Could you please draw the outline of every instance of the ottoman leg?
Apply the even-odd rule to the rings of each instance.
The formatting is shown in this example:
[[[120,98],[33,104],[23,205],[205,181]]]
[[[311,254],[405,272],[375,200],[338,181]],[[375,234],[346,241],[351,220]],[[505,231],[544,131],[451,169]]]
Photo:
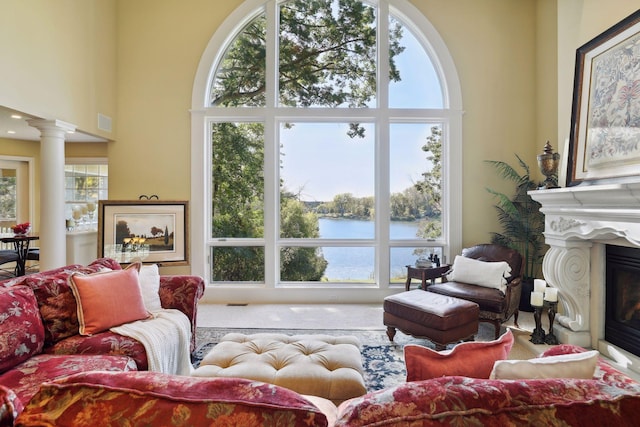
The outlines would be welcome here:
[[[390,341],[393,341],[396,331],[395,327],[388,326],[386,332],[387,336],[388,336]]]

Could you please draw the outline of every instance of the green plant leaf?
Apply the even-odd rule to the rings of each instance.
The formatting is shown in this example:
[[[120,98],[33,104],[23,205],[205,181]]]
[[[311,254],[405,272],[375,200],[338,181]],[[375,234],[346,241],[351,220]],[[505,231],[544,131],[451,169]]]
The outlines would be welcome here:
[[[485,162],[494,167],[499,177],[515,183],[514,195],[510,196],[490,188],[486,189],[495,200],[495,205],[498,220],[502,228],[502,232],[491,232],[491,243],[506,246],[518,251],[523,257],[524,264],[523,271],[523,279],[530,279],[541,274],[540,269],[546,248],[544,241],[544,215],[540,210],[541,205],[530,197],[528,191],[537,189],[538,185],[531,179],[529,167],[523,159],[516,154],[519,170],[504,161],[489,160]]]

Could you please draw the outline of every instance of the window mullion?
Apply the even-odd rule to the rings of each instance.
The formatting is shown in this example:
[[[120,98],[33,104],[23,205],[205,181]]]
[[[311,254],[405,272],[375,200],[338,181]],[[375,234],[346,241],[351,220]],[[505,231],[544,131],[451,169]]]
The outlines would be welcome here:
[[[376,215],[375,219],[376,235],[376,282],[382,288],[389,287],[390,268],[389,228],[390,208],[390,196],[389,164],[388,160],[390,155],[389,102],[389,83],[388,78],[390,70],[389,65],[389,4],[385,1],[380,1],[378,5],[377,42],[377,94],[379,119],[376,126],[376,154],[375,158],[376,166]]]
[[[279,212],[279,182],[278,167],[279,155],[278,144],[279,138],[275,112],[277,103],[278,82],[278,31],[279,9],[276,1],[269,1],[266,6],[266,47],[265,94],[266,107],[264,129],[264,213],[265,263],[265,283],[267,287],[276,287],[279,280],[279,252],[278,248]]]
[[[389,105],[389,74],[390,70],[389,63],[389,9],[387,1],[380,1],[378,12],[377,35],[377,59],[377,90],[378,108],[387,109]]]
[[[266,63],[265,74],[265,100],[267,108],[273,108],[277,106],[278,99],[277,95],[278,91],[278,63],[279,59],[278,50],[278,37],[279,31],[278,27],[279,15],[279,9],[276,1],[269,1],[266,6],[266,46],[265,59]]]

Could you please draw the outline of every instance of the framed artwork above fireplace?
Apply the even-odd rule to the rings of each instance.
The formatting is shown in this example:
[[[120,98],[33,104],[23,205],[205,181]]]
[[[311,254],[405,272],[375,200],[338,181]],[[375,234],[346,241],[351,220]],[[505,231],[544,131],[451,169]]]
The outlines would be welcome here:
[[[592,183],[635,182],[640,180],[640,9],[576,50],[571,128],[569,143],[569,158],[567,164],[567,185],[572,186],[587,182]]]

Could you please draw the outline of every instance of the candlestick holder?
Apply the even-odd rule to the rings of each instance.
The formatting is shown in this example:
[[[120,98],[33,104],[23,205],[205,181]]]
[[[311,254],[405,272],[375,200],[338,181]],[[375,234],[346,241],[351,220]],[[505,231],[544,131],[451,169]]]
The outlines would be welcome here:
[[[549,334],[545,335],[544,342],[550,345],[555,345],[559,344],[558,338],[554,335],[553,330],[554,321],[557,310],[557,301],[555,302],[548,302],[549,304],[548,315],[550,324],[549,329]]]
[[[545,332],[543,328],[542,329],[541,317],[543,309],[543,306],[533,306],[534,310],[535,329],[531,335],[530,341],[534,344],[545,344]]]

